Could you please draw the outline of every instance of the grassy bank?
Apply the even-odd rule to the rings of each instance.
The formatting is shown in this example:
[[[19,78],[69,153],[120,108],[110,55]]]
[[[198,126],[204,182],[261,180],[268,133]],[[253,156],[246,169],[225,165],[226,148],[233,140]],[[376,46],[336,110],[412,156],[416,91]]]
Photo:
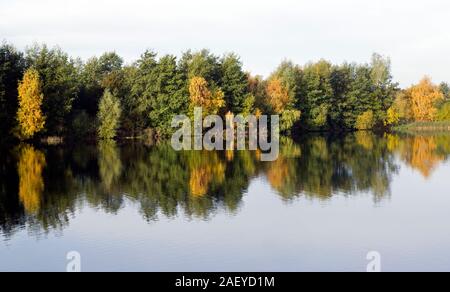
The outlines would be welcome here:
[[[443,132],[450,133],[450,121],[444,121],[442,122],[416,122],[408,124],[398,126],[392,129],[396,132],[409,133],[431,132],[436,133]]]

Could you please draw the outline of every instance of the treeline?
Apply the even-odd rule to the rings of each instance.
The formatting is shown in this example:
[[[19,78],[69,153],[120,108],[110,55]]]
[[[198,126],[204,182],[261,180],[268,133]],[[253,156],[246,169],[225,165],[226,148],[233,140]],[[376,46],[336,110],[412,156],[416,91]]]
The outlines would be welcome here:
[[[99,57],[93,57],[85,62],[70,57],[59,48],[49,48],[44,45],[34,45],[21,52],[5,42],[0,48],[0,130],[2,137],[13,135],[24,140],[34,137],[62,137],[111,139],[117,137],[168,136],[172,131],[170,123],[174,115],[189,114],[197,106],[202,106],[206,114],[280,114],[282,132],[320,130],[369,129],[418,120],[450,120],[449,85],[436,86],[427,79],[407,90],[400,90],[392,77],[389,59],[374,54],[370,63],[364,64],[347,63],[337,66],[323,60],[301,66],[285,61],[267,79],[244,72],[240,58],[233,53],[219,57],[206,50],[197,52],[187,51],[180,58],[170,55],[159,57],[153,51],[147,51],[134,63],[126,65],[123,59],[114,52],[106,53]]]

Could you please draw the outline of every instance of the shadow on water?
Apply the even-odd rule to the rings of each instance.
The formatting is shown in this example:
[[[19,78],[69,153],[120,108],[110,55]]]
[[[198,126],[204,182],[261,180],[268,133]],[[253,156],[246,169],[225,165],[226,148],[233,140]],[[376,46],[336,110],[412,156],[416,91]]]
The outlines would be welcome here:
[[[334,196],[353,196],[370,193],[376,203],[390,196],[390,185],[401,166],[405,165],[417,171],[425,178],[430,178],[437,167],[447,159],[450,152],[450,136],[403,136],[391,134],[377,135],[367,132],[359,132],[341,137],[319,136],[302,137],[297,143],[287,138],[282,138],[280,157],[275,162],[260,162],[260,152],[238,151],[209,152],[205,151],[175,152],[168,143],[149,147],[141,144],[118,145],[113,142],[103,142],[96,146],[81,145],[70,147],[40,147],[24,144],[1,151],[0,164],[0,232],[8,239],[15,231],[25,228],[36,234],[53,230],[62,230],[81,207],[88,206],[116,215],[126,204],[127,200],[137,203],[143,218],[151,222],[161,216],[172,218],[181,213],[189,218],[208,220],[218,211],[225,211],[232,214],[239,212],[240,205],[252,180],[259,177],[269,183],[272,192],[288,203],[302,196],[310,199],[329,200]]]

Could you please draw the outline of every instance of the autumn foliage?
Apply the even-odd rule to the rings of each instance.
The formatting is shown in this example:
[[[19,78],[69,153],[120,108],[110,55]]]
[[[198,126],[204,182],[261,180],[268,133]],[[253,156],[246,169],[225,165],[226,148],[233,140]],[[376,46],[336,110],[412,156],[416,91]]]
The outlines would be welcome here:
[[[267,89],[268,103],[270,107],[274,113],[279,114],[285,109],[288,104],[290,100],[289,94],[288,90],[284,87],[280,79],[278,78],[274,78],[268,82]]]
[[[437,108],[435,106],[436,102],[443,99],[444,97],[438,86],[434,85],[428,77],[426,77],[417,85],[413,86],[408,90],[412,103],[412,109],[413,115],[416,121],[433,121],[435,118],[437,112]]]
[[[39,74],[35,69],[29,69],[24,75],[23,79],[19,84],[18,90],[19,96],[19,107],[17,115],[18,129],[18,136],[22,139],[30,139],[37,133],[44,129],[45,122],[45,118],[42,112],[41,106],[44,98],[41,89],[41,84]]]
[[[202,77],[193,77],[190,81],[189,85],[189,89],[191,105],[191,110],[195,107],[202,107],[204,114],[218,114],[221,109],[225,106],[224,93],[219,89],[211,91],[208,86],[208,82]]]

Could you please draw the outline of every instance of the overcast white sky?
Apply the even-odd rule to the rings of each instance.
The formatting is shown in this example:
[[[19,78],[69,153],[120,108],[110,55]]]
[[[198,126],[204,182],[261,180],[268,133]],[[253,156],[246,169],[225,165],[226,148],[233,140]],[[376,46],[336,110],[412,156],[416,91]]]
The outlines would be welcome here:
[[[86,58],[114,49],[129,62],[135,60],[146,48],[153,49],[162,54],[169,53],[179,55],[183,50],[206,48],[217,54],[233,51],[240,55],[247,70],[255,74],[267,75],[284,59],[288,58],[299,64],[322,58],[338,63],[345,61],[367,62],[374,51],[392,58],[394,78],[404,86],[417,81],[425,74],[430,75],[435,82],[450,81],[450,1],[445,0],[266,0],[60,0],[0,0],[0,40],[4,39],[21,49],[34,42],[58,45],[71,55]]]

